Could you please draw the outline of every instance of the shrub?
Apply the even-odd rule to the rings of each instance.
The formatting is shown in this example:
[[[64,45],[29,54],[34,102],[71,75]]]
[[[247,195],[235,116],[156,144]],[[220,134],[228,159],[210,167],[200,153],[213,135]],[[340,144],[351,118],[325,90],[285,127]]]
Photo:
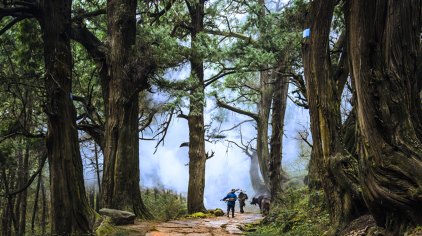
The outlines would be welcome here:
[[[142,192],[142,196],[145,204],[152,214],[159,220],[169,220],[177,218],[187,214],[186,202],[186,198],[179,194],[173,192],[173,191],[169,190],[147,189]]]
[[[299,189],[292,189],[288,190],[281,195],[280,198],[274,200],[270,213],[263,221],[256,231],[248,234],[249,235],[301,235],[305,236],[322,235],[325,233],[328,228],[329,222],[329,217],[328,212],[324,209],[322,200],[319,196],[323,193],[319,192],[309,192],[306,186]],[[311,201],[310,202],[310,198],[314,199]],[[319,201],[314,201],[316,198]]]

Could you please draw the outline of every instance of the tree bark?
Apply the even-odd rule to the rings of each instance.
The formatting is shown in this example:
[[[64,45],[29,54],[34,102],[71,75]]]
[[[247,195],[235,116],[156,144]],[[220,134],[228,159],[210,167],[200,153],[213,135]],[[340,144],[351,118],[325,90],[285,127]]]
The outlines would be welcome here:
[[[191,63],[191,79],[192,81],[190,91],[190,108],[188,116],[189,136],[189,178],[187,202],[188,213],[203,212],[206,210],[204,205],[205,171],[206,158],[204,132],[204,108],[205,104],[204,85],[204,70],[203,59],[198,51],[198,45],[197,34],[204,30],[204,6],[205,0],[200,0],[196,2],[192,2],[186,1],[190,13],[192,29],[191,30],[191,43],[192,53],[190,61]]]
[[[260,91],[261,95],[260,100],[258,106],[258,111],[257,134],[257,151],[260,167],[261,173],[265,183],[268,189],[270,189],[269,169],[268,171],[270,154],[269,145],[269,137],[268,133],[269,121],[271,106],[273,87],[270,81],[270,76],[268,72],[261,72],[260,79]]]
[[[275,81],[274,88],[273,100],[272,113],[272,133],[270,141],[270,146],[269,171],[270,187],[271,196],[275,197],[281,192],[282,188],[282,183],[285,179],[285,175],[282,169],[282,143],[284,131],[284,120],[287,102],[287,98],[289,83],[289,77],[277,76],[283,72],[284,67],[275,71],[274,77],[277,77]]]
[[[270,189],[269,165],[270,152],[269,147],[269,137],[268,133],[269,121],[271,106],[272,97],[273,91],[273,87],[271,79],[271,72],[267,71],[261,71],[260,74],[260,99],[258,105],[257,135],[257,151],[260,167],[261,173],[268,190]],[[264,38],[266,34],[266,26],[264,20],[266,13],[265,0],[258,0],[259,9],[258,16],[258,28],[260,33],[260,37]]]
[[[323,187],[332,225],[333,234],[344,226],[349,222],[362,214],[362,203],[360,195],[360,189],[350,187],[358,185],[357,180],[357,161],[345,149],[342,138],[342,128],[340,110],[340,96],[343,89],[344,83],[341,83],[343,73],[334,73],[330,58],[329,41],[330,28],[336,0],[319,0],[311,2],[310,17],[311,21],[309,22],[311,35],[309,41],[303,44],[303,58],[307,90],[307,95],[309,107],[313,145],[310,164],[313,170],[318,170],[317,176]]]
[[[140,178],[139,167],[139,134],[138,130],[139,100],[139,91],[147,87],[141,87],[147,84],[147,78],[143,73],[140,77],[131,70],[134,56],[133,52],[136,36],[136,0],[108,0],[107,4],[108,36],[110,44],[109,67],[110,78],[106,111],[105,143],[104,152],[104,168],[102,184],[102,207],[133,211],[138,217],[146,219],[153,217],[146,208],[142,201],[139,183]]]
[[[413,86],[420,82],[421,77],[417,75],[420,55],[421,0],[405,1],[361,1],[351,1],[349,23],[347,27],[350,36],[348,41],[357,99],[357,113],[359,133],[361,134],[360,150],[360,177],[364,199],[378,225],[385,227],[395,235],[401,235],[409,228],[422,224],[422,145],[418,128],[420,124],[420,99],[417,91]]]
[[[94,211],[89,207],[85,192],[81,157],[79,152],[78,135],[76,128],[76,113],[70,97],[72,85],[72,59],[70,45],[71,11],[71,0],[57,1],[43,0],[40,4],[41,12],[39,16],[39,20],[42,28],[44,44],[44,56],[46,72],[46,92],[47,96],[46,109],[48,120],[48,130],[46,141],[50,171],[51,209],[51,234],[84,234],[92,232],[92,226],[95,216]]]

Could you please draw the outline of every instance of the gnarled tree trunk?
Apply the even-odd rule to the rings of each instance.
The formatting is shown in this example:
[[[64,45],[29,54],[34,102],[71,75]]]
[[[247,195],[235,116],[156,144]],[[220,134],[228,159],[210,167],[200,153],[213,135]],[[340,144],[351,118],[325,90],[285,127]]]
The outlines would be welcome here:
[[[334,73],[330,58],[329,41],[330,28],[336,1],[330,0],[319,0],[311,2],[310,17],[310,29],[311,35],[309,41],[304,43],[303,48],[303,57],[306,81],[308,102],[311,120],[311,126],[313,145],[311,160],[311,164],[316,165],[318,169],[318,176],[323,187],[332,224],[333,234],[337,230],[339,230],[349,222],[362,214],[362,202],[360,198],[359,188],[352,188],[352,186],[357,186],[357,160],[346,151],[341,137],[342,129],[340,110],[341,93],[343,89],[345,79],[348,73]],[[342,70],[347,70],[347,60],[343,59],[344,66],[339,64]],[[343,52],[342,57],[347,56]]]
[[[385,227],[396,235],[403,234],[408,228],[422,223],[422,143],[420,131],[420,110],[421,102],[415,85],[420,84],[421,77],[417,74],[420,69],[420,56],[421,0],[403,1],[371,1],[357,0],[350,3],[350,15],[348,27],[349,33],[349,50],[357,99],[357,113],[359,132],[361,136],[360,149],[360,177],[364,199],[378,225]]]

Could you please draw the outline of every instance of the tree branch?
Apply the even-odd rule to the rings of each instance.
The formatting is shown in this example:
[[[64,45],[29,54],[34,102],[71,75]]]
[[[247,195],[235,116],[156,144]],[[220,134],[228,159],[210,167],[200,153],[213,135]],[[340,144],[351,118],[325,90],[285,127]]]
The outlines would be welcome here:
[[[227,37],[237,38],[249,42],[247,43],[256,44],[256,40],[255,42],[251,37],[252,36],[248,36],[238,33],[229,31],[229,32],[222,31],[209,29],[206,29],[203,31],[209,34],[222,36]]]
[[[87,29],[85,25],[81,23],[77,24],[78,23],[73,23],[72,26],[71,34],[71,38],[81,44],[87,50],[89,54],[93,59],[93,60],[97,62],[101,62],[101,63],[106,60],[106,55],[108,50],[106,46],[91,32]]]
[[[142,124],[139,129],[140,133],[141,132],[147,128],[152,122],[154,117],[157,112],[157,110],[153,109],[152,109],[150,113],[149,112],[146,118],[142,120]]]
[[[216,97],[217,105],[218,106],[229,110],[239,114],[245,115],[250,117],[256,121],[258,122],[259,120],[259,118],[257,114],[247,111],[243,110],[227,104],[221,101]]]
[[[41,173],[44,166],[45,162],[47,158],[47,154],[43,154],[45,155],[42,157],[41,163],[36,172],[34,172],[32,176],[31,176],[26,184],[21,188],[12,192],[8,192],[8,190],[5,195],[0,195],[0,196],[5,197],[10,197],[14,195],[18,194],[26,190],[32,183],[36,177],[37,175]]]
[[[1,35],[11,28],[17,23],[23,20],[24,19],[28,18],[26,17],[20,16],[22,17],[19,17],[15,18],[11,21],[5,26],[1,29],[0,30],[0,35]]]
[[[80,22],[85,19],[95,17],[101,15],[106,14],[106,9],[100,9],[90,12],[85,12],[76,16],[71,20],[74,22]]]

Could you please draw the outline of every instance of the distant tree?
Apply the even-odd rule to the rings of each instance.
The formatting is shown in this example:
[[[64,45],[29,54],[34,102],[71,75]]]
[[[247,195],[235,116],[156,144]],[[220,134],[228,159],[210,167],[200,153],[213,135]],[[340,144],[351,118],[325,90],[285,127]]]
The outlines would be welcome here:
[[[293,33],[301,24],[298,16],[301,12],[302,4],[283,5],[280,1],[275,1],[266,6],[264,1],[260,1],[254,5],[246,4],[246,13],[250,22],[245,23],[246,27],[240,31],[243,35],[239,33],[231,36],[239,41],[233,45],[233,63],[238,66],[245,65],[250,70],[258,73],[243,73],[239,68],[239,73],[226,78],[224,86],[229,90],[233,91],[238,96],[228,96],[224,98],[220,94],[217,99],[218,106],[252,118],[256,123],[257,136],[256,141],[256,152],[258,159],[259,169],[264,179],[268,192],[275,196],[279,193],[287,176],[282,169],[282,145],[285,108],[286,110],[288,88],[291,80],[296,77],[296,64],[299,59],[299,50],[294,46],[298,41],[297,33]],[[255,111],[249,111],[251,106],[257,106]],[[247,34],[252,34],[248,39]]]

